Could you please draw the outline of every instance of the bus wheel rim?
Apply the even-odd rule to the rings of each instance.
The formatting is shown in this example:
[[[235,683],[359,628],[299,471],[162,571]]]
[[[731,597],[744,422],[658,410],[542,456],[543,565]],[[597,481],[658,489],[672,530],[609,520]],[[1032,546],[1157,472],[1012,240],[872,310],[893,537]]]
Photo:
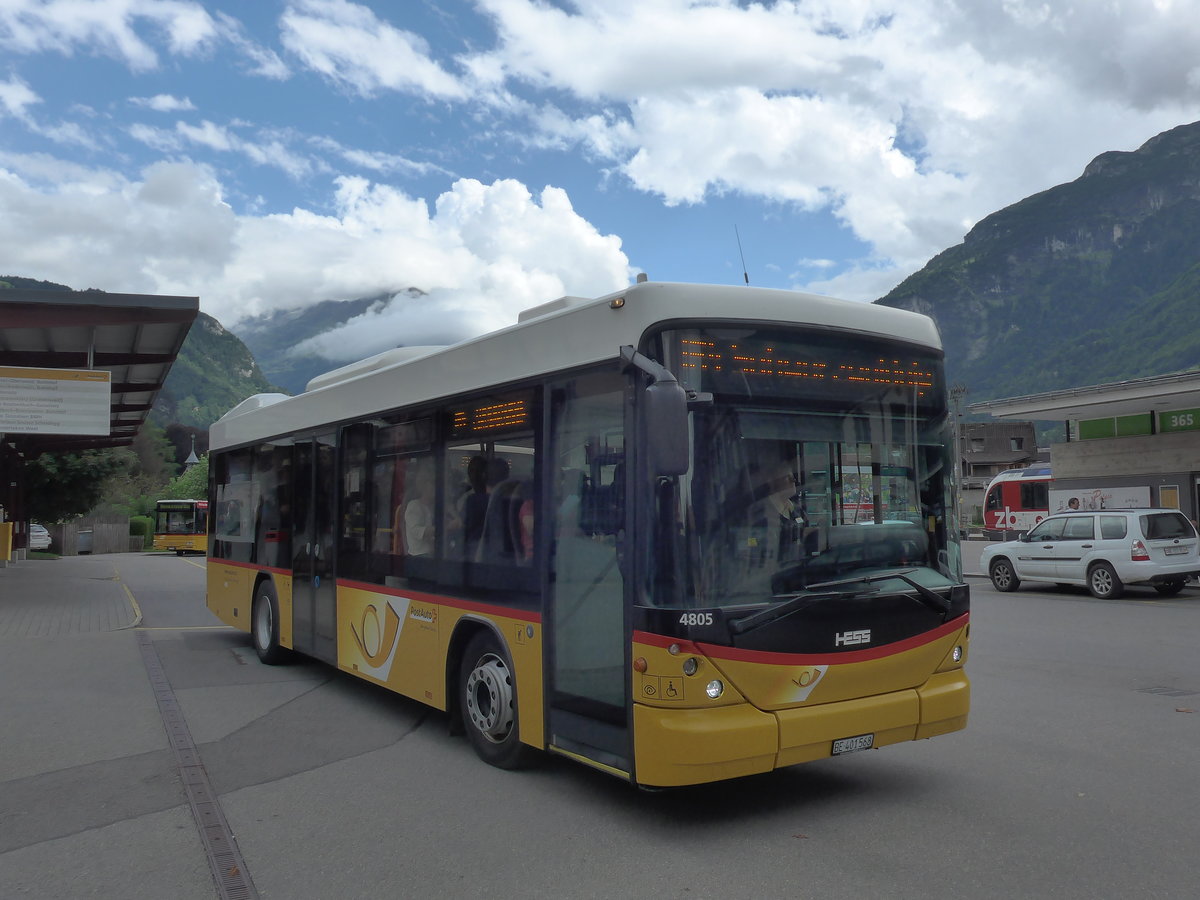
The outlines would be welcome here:
[[[466,685],[466,704],[469,717],[477,730],[491,742],[501,743],[511,731],[513,722],[513,698],[512,683],[509,671],[503,660],[493,654],[488,654],[480,659],[468,677]]]
[[[273,629],[273,614],[269,600],[264,598],[259,601],[255,622],[255,634],[258,645],[264,649],[270,646]]]

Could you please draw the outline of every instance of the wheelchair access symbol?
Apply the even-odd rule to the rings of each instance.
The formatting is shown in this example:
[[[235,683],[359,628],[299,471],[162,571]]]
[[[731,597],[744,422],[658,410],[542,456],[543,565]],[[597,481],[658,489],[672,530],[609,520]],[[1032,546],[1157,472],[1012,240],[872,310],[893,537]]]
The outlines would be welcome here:
[[[684,693],[682,679],[673,677],[643,676],[641,690],[643,695],[646,699],[662,701],[684,701]]]

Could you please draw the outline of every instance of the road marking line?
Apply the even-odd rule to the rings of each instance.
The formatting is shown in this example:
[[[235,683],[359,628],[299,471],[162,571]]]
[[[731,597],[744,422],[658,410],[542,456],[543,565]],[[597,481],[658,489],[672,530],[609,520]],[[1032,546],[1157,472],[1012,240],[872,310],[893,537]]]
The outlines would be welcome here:
[[[126,630],[138,627],[142,620],[142,612],[130,588],[123,582],[118,568],[115,563],[111,563],[114,571],[114,579],[122,588],[125,592],[134,612],[134,619],[130,624],[123,626],[116,630]]]

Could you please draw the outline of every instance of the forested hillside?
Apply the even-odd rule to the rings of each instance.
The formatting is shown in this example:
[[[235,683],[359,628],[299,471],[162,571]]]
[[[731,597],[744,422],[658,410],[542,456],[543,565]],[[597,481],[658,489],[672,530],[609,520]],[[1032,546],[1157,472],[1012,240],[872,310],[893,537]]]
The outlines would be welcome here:
[[[967,234],[962,244],[947,249],[877,302],[927,313],[938,322],[946,347],[951,379],[966,386],[972,401],[1025,394],[1197,368],[1200,359],[1200,122],[1159,134],[1134,152],[1109,152],[1094,159],[1077,180],[1039,193],[985,218]]]
[[[281,390],[270,384],[245,344],[213,318],[201,312],[193,325],[156,401],[152,416],[161,426],[176,424],[188,427],[205,429],[228,410],[253,394]]]

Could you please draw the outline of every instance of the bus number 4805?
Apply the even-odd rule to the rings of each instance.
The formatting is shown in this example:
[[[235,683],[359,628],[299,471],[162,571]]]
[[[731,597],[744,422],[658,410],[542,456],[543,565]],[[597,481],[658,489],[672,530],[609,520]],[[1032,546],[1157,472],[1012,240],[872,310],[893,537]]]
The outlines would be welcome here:
[[[710,612],[703,613],[697,612],[686,612],[681,614],[679,624],[687,626],[713,625],[713,614]]]

